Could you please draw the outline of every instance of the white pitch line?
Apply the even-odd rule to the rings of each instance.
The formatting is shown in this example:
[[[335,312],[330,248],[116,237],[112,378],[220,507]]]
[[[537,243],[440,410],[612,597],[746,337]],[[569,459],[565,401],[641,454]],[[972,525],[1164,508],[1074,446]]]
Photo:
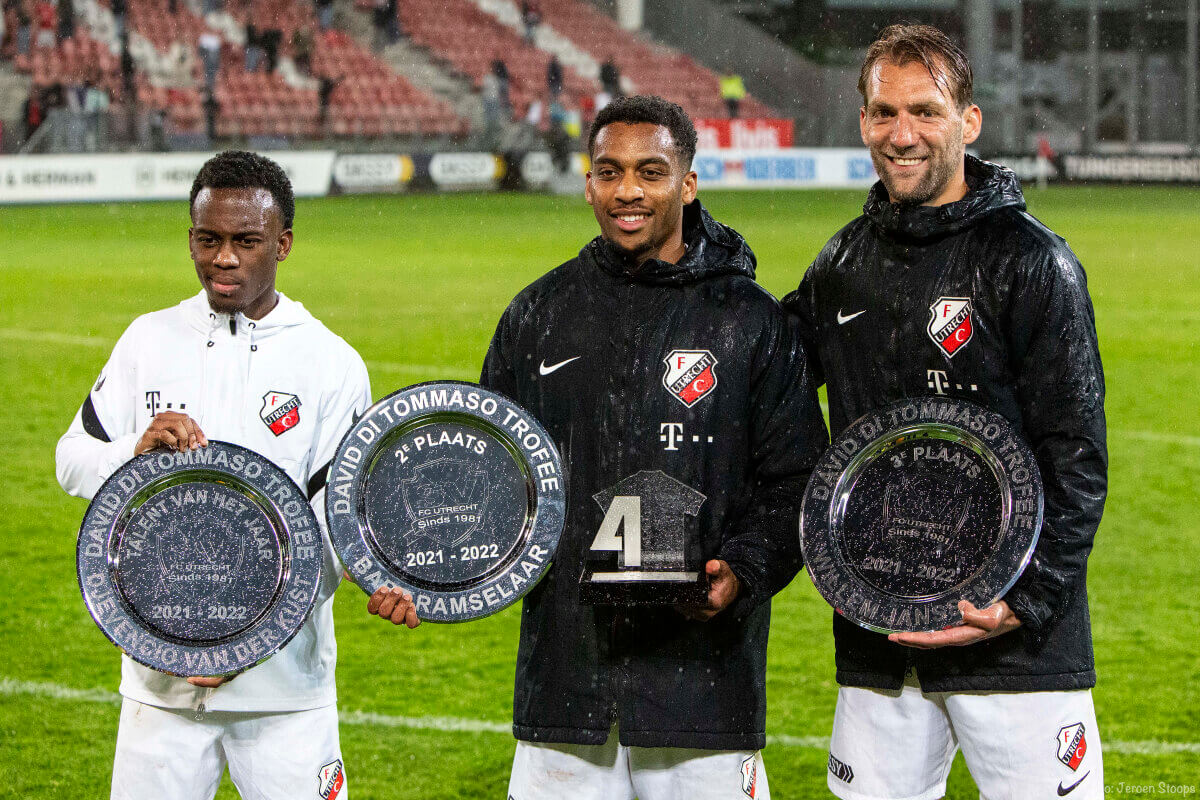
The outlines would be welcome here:
[[[511,724],[476,719],[434,716],[420,717],[398,716],[351,710],[340,710],[339,717],[341,724],[360,726],[372,726],[444,732],[511,734]],[[102,689],[77,689],[49,682],[29,681],[0,677],[0,695],[11,696],[27,695],[52,699],[114,705],[120,705],[121,699],[119,694]],[[1103,749],[1109,753],[1160,756],[1180,754],[1200,754],[1200,742],[1126,741],[1103,741]],[[828,747],[829,736],[774,734],[767,737],[768,744],[783,747],[823,750]]]
[[[1131,438],[1164,443],[1186,445],[1200,448],[1200,436],[1166,433],[1153,431],[1109,430],[1109,439]]]

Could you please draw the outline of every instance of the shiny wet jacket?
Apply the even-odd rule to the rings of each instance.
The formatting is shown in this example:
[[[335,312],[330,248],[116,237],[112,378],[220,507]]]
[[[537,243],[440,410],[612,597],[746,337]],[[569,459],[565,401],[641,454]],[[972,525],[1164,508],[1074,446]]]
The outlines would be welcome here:
[[[866,412],[907,397],[942,395],[970,400],[1005,416],[1033,447],[1045,486],[1044,525],[1029,566],[1004,598],[1023,623],[1016,631],[972,646],[920,651],[897,645],[834,614],[838,682],[847,685],[898,689],[909,669],[914,667],[925,691],[1075,689],[1095,685],[1085,566],[1102,513],[1108,483],[1103,375],[1085,272],[1065,242],[1027,213],[1018,183],[1010,171],[968,156],[966,175],[970,190],[961,201],[934,208],[891,204],[881,182],[872,187],[862,215],[836,234],[826,245],[784,305],[798,316],[814,369],[828,386],[830,428],[834,437]]]
[[[740,235],[712,219],[697,200],[684,211],[685,254],[676,264],[652,259],[636,269],[600,237],[517,295],[500,320],[483,369],[482,383],[515,399],[541,421],[557,442],[567,475],[568,514],[552,570],[524,599],[514,701],[514,732],[519,739],[596,744],[604,742],[616,720],[621,742],[632,746],[749,749],[764,747],[766,652],[771,596],[790,581],[801,565],[796,523],[804,484],[827,439],[795,321],[754,280],[755,257]],[[704,497],[686,520],[702,557],[726,559],[742,582],[742,593],[733,605],[707,622],[690,621],[671,607],[587,605],[580,600],[579,581],[604,514],[599,495],[643,471],[661,471]],[[682,389],[669,371],[680,356],[712,365],[712,380]],[[657,498],[642,497],[643,516],[649,513]]]

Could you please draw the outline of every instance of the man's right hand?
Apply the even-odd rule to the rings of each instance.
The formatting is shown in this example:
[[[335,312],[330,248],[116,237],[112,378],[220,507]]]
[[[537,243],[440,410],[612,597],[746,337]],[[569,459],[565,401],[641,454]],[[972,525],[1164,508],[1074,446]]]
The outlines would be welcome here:
[[[161,445],[169,449],[175,449],[182,453],[208,445],[207,439],[197,423],[187,415],[176,412],[168,411],[157,414],[143,434],[135,447],[134,454],[136,456]]]
[[[369,599],[367,609],[369,613],[390,621],[396,626],[405,625],[411,629],[417,627],[420,623],[411,595],[397,587],[382,586],[374,592]]]

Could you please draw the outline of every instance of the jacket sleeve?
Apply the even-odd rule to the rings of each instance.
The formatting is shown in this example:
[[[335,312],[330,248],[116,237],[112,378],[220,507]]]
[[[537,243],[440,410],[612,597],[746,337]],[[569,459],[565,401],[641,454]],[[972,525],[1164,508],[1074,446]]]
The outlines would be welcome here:
[[[731,523],[720,554],[742,582],[742,590],[731,612],[737,617],[747,614],[789,584],[802,565],[799,532],[800,506],[809,476],[829,440],[817,399],[815,379],[801,343],[797,321],[773,302],[772,320],[760,338],[758,355],[752,374],[749,427],[752,491],[743,513]]]
[[[806,271],[798,288],[784,297],[783,305],[788,312],[795,316],[799,336],[808,358],[809,366],[816,386],[819,387],[825,383],[824,375],[819,361],[817,344],[818,340],[818,329],[816,316],[815,283],[814,276],[824,251]]]
[[[329,469],[338,447],[345,434],[371,404],[371,391],[368,373],[365,365],[357,353],[351,350],[347,368],[336,387],[329,405],[323,412],[307,484],[304,488],[320,522],[325,522],[324,497]]]
[[[512,365],[518,332],[517,316],[515,308],[518,301],[514,300],[502,315],[489,346],[481,371],[480,383],[483,387],[500,393],[510,398],[518,399],[517,377]]]
[[[1028,568],[1004,598],[1026,628],[1030,646],[1038,647],[1079,591],[1085,591],[1086,562],[1103,510],[1107,485],[1107,457],[1104,400],[1105,389],[1091,302],[1083,269],[1065,244],[1060,242],[1015,285],[1010,324],[1011,350],[1025,432],[1040,469],[1044,491],[1043,527]]]
[[[136,364],[133,358],[135,333],[132,325],[117,343],[107,363],[76,414],[68,430],[58,441],[55,455],[57,480],[66,492],[72,495],[90,500],[103,483],[121,466],[134,456],[134,449],[143,431],[137,428],[138,419],[134,399],[136,372]]]

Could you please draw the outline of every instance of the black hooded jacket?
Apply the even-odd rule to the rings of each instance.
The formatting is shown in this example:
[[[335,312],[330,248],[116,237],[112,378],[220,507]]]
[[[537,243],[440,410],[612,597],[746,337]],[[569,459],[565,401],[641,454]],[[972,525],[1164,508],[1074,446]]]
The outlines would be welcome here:
[[[872,188],[863,214],[830,239],[784,305],[798,315],[811,362],[828,386],[830,425],[835,437],[864,413],[909,396],[945,395],[973,401],[1007,417],[1032,447],[1041,472],[1045,494],[1043,527],[1030,564],[1004,598],[1023,624],[1016,631],[970,646],[921,651],[897,645],[834,614],[838,682],[846,685],[898,689],[908,668],[915,667],[924,691],[997,690],[1030,691],[1086,688],[1095,684],[1086,583],[1086,562],[1102,514],[1107,484],[1104,384],[1091,303],[1082,267],[1065,242],[1028,214],[1016,179],[1010,171],[968,156],[965,169],[970,192],[960,201],[935,208],[892,205],[881,182]]]
[[[803,488],[827,437],[794,320],[753,279],[756,259],[740,235],[713,220],[697,201],[684,208],[685,254],[677,264],[651,259],[637,270],[601,237],[518,294],[501,318],[483,368],[481,383],[513,398],[541,420],[558,445],[567,477],[568,513],[552,569],[524,599],[514,701],[514,734],[521,740],[602,744],[616,720],[623,745],[745,750],[764,747],[766,652],[771,596],[789,582],[801,566],[796,525]],[[580,576],[604,514],[595,496],[642,471],[661,471],[705,496],[696,515],[686,517],[705,558],[724,558],[741,581],[741,593],[731,606],[707,622],[690,621],[671,607],[584,605],[579,598]],[[675,351],[712,356],[715,385],[694,387],[686,402],[664,381]]]

